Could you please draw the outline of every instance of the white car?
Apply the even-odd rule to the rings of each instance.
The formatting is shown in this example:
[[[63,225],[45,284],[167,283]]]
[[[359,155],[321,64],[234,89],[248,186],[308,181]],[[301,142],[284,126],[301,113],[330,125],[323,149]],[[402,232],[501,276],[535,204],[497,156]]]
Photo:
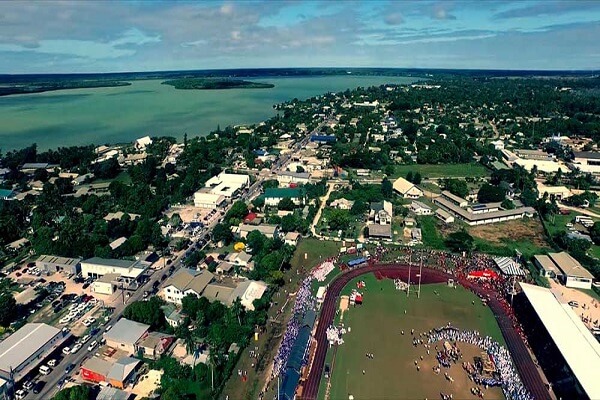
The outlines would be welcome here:
[[[84,326],[89,327],[92,323],[88,320],[90,319],[86,319],[82,322]]]
[[[62,318],[59,321],[60,324],[65,324],[70,322],[72,318],[70,316],[66,316]]]
[[[91,336],[89,335],[84,335],[86,336],[82,337],[80,342],[83,344],[84,343],[85,343],[90,340]]]
[[[110,330],[112,327],[112,325],[108,325],[105,330],[105,332],[111,331]]]
[[[92,351],[96,346],[97,345],[97,341],[93,340],[95,341],[91,342],[87,349],[88,351]]]
[[[71,349],[68,347],[66,347],[62,349],[62,353],[65,355],[71,354]]]
[[[40,374],[44,375],[48,375],[51,371],[51,368],[45,365],[42,365],[39,369]]]
[[[88,320],[90,324],[94,324],[92,323],[96,322],[96,318],[92,317],[90,317],[86,320]]]
[[[24,399],[27,393],[27,392],[23,391],[25,390],[20,389],[15,392],[15,398],[18,400]]]
[[[57,365],[57,361],[56,359],[52,359],[48,361],[48,366],[53,367],[55,367]]]
[[[80,343],[78,343],[74,345],[70,352],[72,354],[74,354],[81,349],[83,345]]]

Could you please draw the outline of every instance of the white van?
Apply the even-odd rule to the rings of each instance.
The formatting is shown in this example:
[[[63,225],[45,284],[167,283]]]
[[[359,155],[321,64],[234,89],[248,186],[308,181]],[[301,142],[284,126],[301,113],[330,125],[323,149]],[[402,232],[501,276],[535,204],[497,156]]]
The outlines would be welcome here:
[[[51,372],[51,368],[45,365],[43,365],[39,368],[39,372],[43,375],[47,375]]]

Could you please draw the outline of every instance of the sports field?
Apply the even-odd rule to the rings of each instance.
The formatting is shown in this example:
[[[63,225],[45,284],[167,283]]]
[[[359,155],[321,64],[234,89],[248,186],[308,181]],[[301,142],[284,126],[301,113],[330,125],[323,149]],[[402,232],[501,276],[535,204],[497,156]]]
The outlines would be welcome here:
[[[461,287],[451,288],[444,284],[423,285],[420,300],[413,293],[408,299],[406,293],[396,289],[391,279],[379,281],[371,274],[352,281],[341,294],[349,294],[359,280],[365,281],[366,287],[360,290],[364,296],[364,304],[347,310],[343,316],[343,324],[352,330],[343,336],[345,343],[329,350],[327,360],[332,368],[331,382],[328,399],[348,399],[350,394],[356,399],[440,399],[440,392],[452,393],[455,399],[476,399],[469,390],[474,386],[460,365],[454,365],[449,369],[443,369],[441,374],[437,375],[431,370],[436,363],[433,345],[429,356],[423,345],[413,347],[411,329],[415,329],[415,335],[451,323],[460,329],[477,330],[483,335],[489,335],[504,345],[504,341],[491,310],[483,305],[475,295]],[[480,349],[462,344],[461,348],[465,361],[473,362],[473,357],[480,355]],[[503,398],[500,387],[485,390],[485,399]],[[324,385],[320,386],[319,399],[325,398]],[[454,378],[452,383],[445,379],[444,371]],[[366,353],[373,353],[373,358],[366,357]],[[415,365],[415,360],[419,364],[420,372]]]

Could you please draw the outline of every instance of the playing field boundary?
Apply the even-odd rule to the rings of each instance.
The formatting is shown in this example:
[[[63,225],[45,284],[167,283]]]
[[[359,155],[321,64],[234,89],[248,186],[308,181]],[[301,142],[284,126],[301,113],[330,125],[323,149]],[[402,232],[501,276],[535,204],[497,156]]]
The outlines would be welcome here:
[[[368,273],[375,273],[397,277],[408,281],[409,264],[370,264],[366,266],[350,270],[341,274],[331,282],[324,299],[315,334],[317,346],[310,372],[303,386],[302,399],[307,400],[316,400],[325,362],[328,346],[326,335],[326,330],[333,322],[335,315],[338,298],[342,290],[351,280]],[[496,293],[465,280],[460,280],[459,283],[463,286],[479,295],[489,296],[488,305],[494,314],[520,376],[525,386],[536,399],[551,399],[548,391],[524,342],[513,326],[512,320],[506,313],[505,309],[496,297]],[[421,282],[425,284],[446,282],[450,279],[458,279],[440,270],[422,267]],[[416,283],[416,269],[414,265],[411,282]]]

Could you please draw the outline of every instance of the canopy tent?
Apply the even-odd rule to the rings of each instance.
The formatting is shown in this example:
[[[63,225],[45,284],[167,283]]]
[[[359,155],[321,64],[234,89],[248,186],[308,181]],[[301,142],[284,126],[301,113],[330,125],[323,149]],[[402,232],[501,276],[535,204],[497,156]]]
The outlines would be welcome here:
[[[504,275],[515,276],[524,276],[525,274],[519,263],[512,259],[507,257],[494,257],[494,260],[497,266],[502,272]]]

